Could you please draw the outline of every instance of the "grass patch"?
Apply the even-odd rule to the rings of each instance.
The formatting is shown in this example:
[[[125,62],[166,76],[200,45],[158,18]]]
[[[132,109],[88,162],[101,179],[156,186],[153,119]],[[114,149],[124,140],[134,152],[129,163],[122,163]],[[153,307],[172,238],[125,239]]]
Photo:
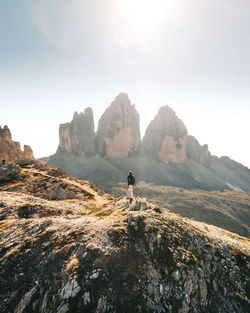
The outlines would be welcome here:
[[[19,251],[20,247],[19,246],[15,246],[17,247],[12,248],[7,254],[0,259],[1,262],[4,258],[7,258],[19,252],[18,256],[19,255],[20,257],[21,253],[20,255],[20,249]]]
[[[196,264],[198,261],[196,256],[191,251],[187,251],[186,258],[187,263],[190,264]]]
[[[249,245],[249,249],[250,247],[250,239],[246,237],[241,236],[237,234],[225,231],[224,231],[228,237],[235,239],[245,244]]]
[[[93,215],[97,217],[99,217],[110,216],[113,212],[114,214],[114,210],[110,208],[107,208],[102,206],[102,207],[94,205],[92,205],[87,208],[90,210],[89,215]]]
[[[4,221],[0,221],[0,232],[1,232],[10,227],[14,222],[15,221],[10,220],[6,220]]]

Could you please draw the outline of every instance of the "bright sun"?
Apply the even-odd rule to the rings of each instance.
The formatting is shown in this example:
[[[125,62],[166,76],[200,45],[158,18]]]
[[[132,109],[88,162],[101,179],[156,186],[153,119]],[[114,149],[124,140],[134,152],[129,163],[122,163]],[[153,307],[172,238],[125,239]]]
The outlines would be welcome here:
[[[163,26],[169,18],[175,15],[177,7],[178,0],[112,0],[112,14],[109,21],[112,26],[112,33],[115,43],[125,49],[125,53],[129,49],[135,53],[134,48],[139,47],[144,49],[148,45],[152,45],[153,39],[159,37],[163,30]]]
[[[120,13],[123,18],[127,19],[130,25],[135,26],[140,26],[138,25],[145,26],[160,23],[166,16],[174,0],[122,0],[118,1],[119,9]]]

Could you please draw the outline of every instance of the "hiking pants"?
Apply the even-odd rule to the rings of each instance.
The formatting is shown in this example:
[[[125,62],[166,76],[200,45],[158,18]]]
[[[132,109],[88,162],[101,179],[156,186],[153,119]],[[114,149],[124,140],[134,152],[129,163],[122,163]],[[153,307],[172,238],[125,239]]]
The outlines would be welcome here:
[[[129,198],[133,198],[133,189],[134,189],[133,185],[128,185],[128,194]]]

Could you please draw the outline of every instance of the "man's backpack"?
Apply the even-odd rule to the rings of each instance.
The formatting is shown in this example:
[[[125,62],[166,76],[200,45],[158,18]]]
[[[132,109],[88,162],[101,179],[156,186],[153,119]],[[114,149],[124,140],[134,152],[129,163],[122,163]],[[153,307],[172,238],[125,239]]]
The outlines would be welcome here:
[[[127,179],[128,181],[128,185],[134,185],[135,183],[135,177],[131,175],[129,175]]]

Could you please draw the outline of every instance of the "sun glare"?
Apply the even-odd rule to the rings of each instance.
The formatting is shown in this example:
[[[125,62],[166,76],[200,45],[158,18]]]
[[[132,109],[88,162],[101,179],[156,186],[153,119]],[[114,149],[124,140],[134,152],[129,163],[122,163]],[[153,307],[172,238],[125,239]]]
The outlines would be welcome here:
[[[113,0],[112,13],[110,22],[112,26],[112,31],[114,40],[118,45],[128,49],[132,48],[133,49],[137,46],[144,47],[145,50],[150,41],[151,45],[153,37],[159,37],[162,31],[162,26],[174,12],[177,7],[178,0],[125,0],[127,1],[119,0]]]
[[[127,0],[125,1],[119,1],[119,8],[122,16],[126,18],[130,24],[135,25],[141,25],[145,26],[148,25],[157,24],[161,22],[165,17],[170,5],[174,0]]]

